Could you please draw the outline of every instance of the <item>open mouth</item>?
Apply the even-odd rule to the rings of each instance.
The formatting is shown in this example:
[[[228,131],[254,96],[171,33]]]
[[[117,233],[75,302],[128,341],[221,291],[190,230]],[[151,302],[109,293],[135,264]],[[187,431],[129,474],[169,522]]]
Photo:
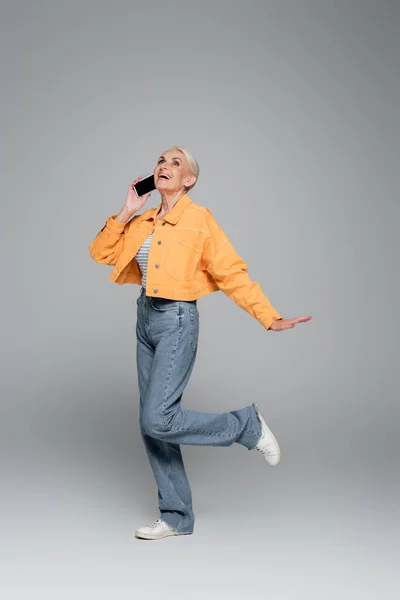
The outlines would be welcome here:
[[[158,178],[169,179],[169,177],[164,174],[160,174]]]

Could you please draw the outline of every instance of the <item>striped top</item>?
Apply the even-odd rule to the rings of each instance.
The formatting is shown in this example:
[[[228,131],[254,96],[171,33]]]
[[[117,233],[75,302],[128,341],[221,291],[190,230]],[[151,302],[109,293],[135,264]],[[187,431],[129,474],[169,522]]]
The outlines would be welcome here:
[[[141,272],[142,276],[141,283],[142,287],[146,288],[147,269],[148,261],[148,256],[151,242],[153,235],[152,233],[145,241],[140,248],[135,256]]]

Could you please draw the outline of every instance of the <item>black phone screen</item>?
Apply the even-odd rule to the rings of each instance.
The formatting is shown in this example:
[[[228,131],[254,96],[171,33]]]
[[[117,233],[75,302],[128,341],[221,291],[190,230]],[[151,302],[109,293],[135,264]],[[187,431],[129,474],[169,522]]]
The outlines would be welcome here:
[[[136,192],[139,197],[144,195],[149,192],[155,189],[154,174],[152,174],[152,175],[141,180],[134,185]]]

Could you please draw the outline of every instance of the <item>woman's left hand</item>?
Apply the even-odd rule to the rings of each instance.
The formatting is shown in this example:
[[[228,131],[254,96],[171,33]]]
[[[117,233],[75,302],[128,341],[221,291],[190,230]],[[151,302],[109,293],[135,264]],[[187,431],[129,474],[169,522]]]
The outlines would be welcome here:
[[[268,329],[275,331],[282,331],[291,328],[295,327],[295,325],[301,322],[305,322],[311,320],[312,316],[306,316],[290,319],[282,319],[274,321]]]

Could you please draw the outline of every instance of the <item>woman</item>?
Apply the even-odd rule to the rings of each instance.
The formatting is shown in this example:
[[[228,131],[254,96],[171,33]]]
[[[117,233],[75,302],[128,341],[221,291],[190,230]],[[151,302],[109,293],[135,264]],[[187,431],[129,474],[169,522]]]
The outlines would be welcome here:
[[[183,463],[180,444],[229,446],[236,442],[251,450],[258,450],[270,465],[277,465],[280,459],[279,445],[255,404],[225,413],[211,413],[186,410],[181,407],[182,395],[192,372],[196,356],[199,331],[198,298],[220,289],[269,330],[280,331],[294,327],[298,323],[310,320],[310,316],[284,320],[264,296],[258,283],[251,281],[247,273],[247,265],[237,253],[209,209],[193,202],[188,195],[198,179],[199,167],[195,159],[183,148],[175,146],[161,155],[154,169],[155,185],[161,196],[161,205],[137,215],[151,194],[137,197],[133,187],[140,177],[130,185],[125,203],[120,212],[109,217],[89,247],[90,255],[99,263],[115,265],[109,279],[119,284],[136,283],[142,286],[137,302],[137,367],[140,396],[140,430],[157,484],[160,519],[135,531],[136,538],[158,539],[173,535],[192,534],[194,526],[191,492]]]

